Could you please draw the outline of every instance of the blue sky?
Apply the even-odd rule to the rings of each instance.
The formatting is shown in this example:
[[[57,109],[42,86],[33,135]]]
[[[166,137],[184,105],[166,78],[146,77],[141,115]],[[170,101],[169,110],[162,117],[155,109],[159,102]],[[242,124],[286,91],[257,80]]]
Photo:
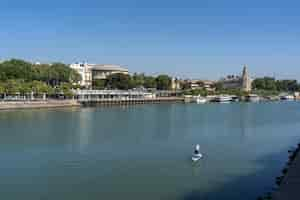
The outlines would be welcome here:
[[[108,1],[96,0],[53,0],[49,1],[33,0],[20,1],[16,0],[0,0],[0,59],[19,58],[34,61],[47,62],[58,61],[69,63],[84,60],[93,63],[107,63],[120,64],[128,67],[131,72],[144,72],[148,74],[168,73],[175,76],[208,79],[218,79],[223,75],[240,73],[243,64],[248,64],[251,75],[255,77],[267,75],[279,78],[292,78],[300,80],[300,2],[285,0],[254,0],[250,1],[232,0],[148,0],[112,0]]]

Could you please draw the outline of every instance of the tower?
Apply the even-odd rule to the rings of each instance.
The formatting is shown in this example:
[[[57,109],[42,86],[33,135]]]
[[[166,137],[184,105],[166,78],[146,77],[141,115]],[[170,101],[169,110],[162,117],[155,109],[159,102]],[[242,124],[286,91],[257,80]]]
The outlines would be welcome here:
[[[249,76],[248,72],[247,65],[244,65],[242,77],[242,90],[248,92],[250,92],[252,88],[251,87],[252,82]]]

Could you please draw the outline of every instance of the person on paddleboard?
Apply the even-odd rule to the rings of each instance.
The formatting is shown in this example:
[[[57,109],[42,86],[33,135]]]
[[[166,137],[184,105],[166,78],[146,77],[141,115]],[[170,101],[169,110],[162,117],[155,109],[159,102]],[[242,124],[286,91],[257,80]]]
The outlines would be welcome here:
[[[194,154],[197,155],[200,153],[200,146],[201,145],[197,144],[195,149]]]

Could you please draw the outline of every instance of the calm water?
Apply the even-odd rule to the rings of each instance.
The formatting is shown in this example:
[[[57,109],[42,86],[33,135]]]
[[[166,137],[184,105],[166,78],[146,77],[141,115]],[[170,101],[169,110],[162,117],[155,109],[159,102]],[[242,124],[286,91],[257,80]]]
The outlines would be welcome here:
[[[157,200],[232,199],[249,200],[270,191],[274,185],[275,176],[279,175],[282,168],[287,159],[287,150],[297,144],[300,140],[300,103],[294,102],[281,102],[283,103],[239,104],[224,104],[190,105],[178,104],[143,105],[125,107],[92,108],[72,109],[7,111],[0,113],[0,188],[1,199],[10,200],[28,199],[33,200],[118,200],[122,199],[139,200]],[[191,163],[192,148],[196,143],[200,144],[205,158],[196,164]]]

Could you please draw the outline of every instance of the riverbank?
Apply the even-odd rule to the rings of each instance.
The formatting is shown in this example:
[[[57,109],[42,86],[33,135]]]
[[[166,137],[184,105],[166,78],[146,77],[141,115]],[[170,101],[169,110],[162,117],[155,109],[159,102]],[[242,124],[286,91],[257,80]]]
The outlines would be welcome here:
[[[177,97],[158,97],[160,98],[146,99],[105,99],[91,100],[87,99],[83,100],[46,100],[24,101],[0,101],[0,110],[22,109],[39,108],[47,108],[68,107],[93,106],[98,105],[115,105],[136,104],[142,104],[172,102],[183,102],[184,100],[183,98]]]
[[[289,165],[287,169],[286,167],[283,171],[284,176],[280,179],[279,185],[280,183],[279,190],[274,193],[272,199],[277,200],[298,200],[300,197],[300,190],[299,192],[300,184],[300,153],[299,155],[300,148],[300,144],[299,144],[296,150],[292,152],[288,165]]]
[[[75,100],[39,100],[37,101],[4,101],[0,102],[0,110],[20,109],[37,108],[47,108],[66,107],[71,107],[80,106],[80,103]]]

